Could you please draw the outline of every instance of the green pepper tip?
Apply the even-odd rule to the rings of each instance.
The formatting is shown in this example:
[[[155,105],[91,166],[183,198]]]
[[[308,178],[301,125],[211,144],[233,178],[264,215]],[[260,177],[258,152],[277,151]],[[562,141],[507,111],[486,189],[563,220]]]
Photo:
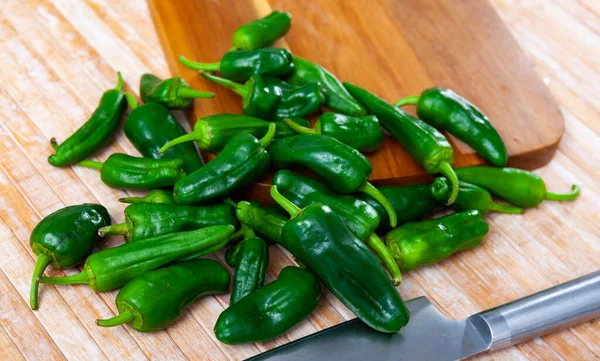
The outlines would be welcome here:
[[[117,72],[117,75],[118,81],[117,85],[115,89],[119,91],[123,91],[122,90],[124,86],[124,80],[121,74],[121,72]]]
[[[192,131],[193,132],[188,133],[176,138],[169,141],[161,147],[158,151],[159,153],[163,153],[170,148],[179,144],[192,141],[197,141],[201,139],[198,134]]]
[[[381,260],[389,272],[393,282],[394,286],[398,286],[402,280],[402,276],[398,265],[395,260],[390,251],[379,237],[373,231],[370,235],[367,241],[367,244],[375,253]]]
[[[389,200],[375,187],[369,182],[364,183],[357,191],[367,194],[374,198],[378,202],[382,205],[388,215],[391,227],[395,228],[397,224],[397,215],[395,210],[393,206]]]
[[[38,307],[38,300],[39,280],[42,275],[47,267],[51,262],[51,257],[45,253],[38,254],[39,255],[34,268],[31,284],[30,293],[30,308],[35,311]]]
[[[138,103],[134,96],[130,92],[126,92],[125,95],[126,100],[131,109],[133,110],[137,108],[139,104]]]
[[[546,192],[545,197],[546,200],[561,201],[569,201],[577,199],[580,194],[580,187],[577,185],[572,185],[571,190],[569,193],[563,193],[563,194],[551,192]]]
[[[129,227],[126,223],[119,223],[121,224],[116,224],[103,227],[99,229],[97,233],[99,237],[107,237],[117,235],[126,235],[130,232]]]
[[[420,98],[420,96],[408,96],[406,97],[401,99],[394,103],[394,106],[399,107],[401,107],[407,105],[415,105],[419,102]]]
[[[108,319],[100,319],[96,320],[96,324],[99,326],[104,327],[112,327],[132,322],[134,320],[134,316],[132,312],[128,310],[113,317]]]
[[[304,127],[288,118],[284,118],[283,120],[289,127],[291,129],[295,132],[299,134],[320,134],[320,132],[315,129],[312,129],[308,127]]]
[[[210,63],[201,63],[192,61],[188,59],[182,55],[178,56],[178,61],[183,65],[188,68],[198,71],[208,71],[215,72],[220,71],[220,62]]]
[[[293,217],[300,213],[301,209],[294,204],[282,195],[278,190],[276,185],[272,185],[270,189],[270,194],[274,201],[280,205],[287,212]]]
[[[459,188],[459,180],[454,170],[448,162],[441,162],[438,167],[438,171],[449,179],[452,187],[451,193],[446,205],[450,205],[453,204],[458,196]]]
[[[259,141],[262,147],[265,148],[272,142],[276,133],[276,124],[274,123],[270,123],[268,127],[267,133],[262,137]]]

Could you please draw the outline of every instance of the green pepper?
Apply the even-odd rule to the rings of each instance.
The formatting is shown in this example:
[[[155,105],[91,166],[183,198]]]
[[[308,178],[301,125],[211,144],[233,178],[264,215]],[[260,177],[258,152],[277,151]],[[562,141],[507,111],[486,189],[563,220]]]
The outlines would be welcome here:
[[[136,204],[137,203],[143,203],[166,204],[175,204],[172,191],[170,191],[159,189],[151,190],[146,196],[142,197],[126,197],[118,199],[119,202]]]
[[[111,223],[110,217],[105,207],[98,204],[83,204],[63,208],[47,216],[36,225],[30,236],[30,245],[34,253],[38,256],[33,273],[30,291],[30,307],[34,310],[38,308],[38,292],[39,284],[38,280],[43,274],[48,265],[52,265],[56,269],[63,269],[72,267],[85,260],[92,252],[98,229]]]
[[[451,207],[458,212],[470,210],[478,210],[483,216],[490,211],[514,214],[519,214],[523,213],[523,208],[519,208],[514,206],[506,205],[494,202],[490,193],[484,188],[466,182],[460,181],[459,184],[460,189],[458,197]],[[434,198],[441,202],[445,202],[448,198],[452,187],[450,183],[446,178],[441,177],[435,179],[431,186],[431,193]]]
[[[581,191],[577,185],[573,185],[570,193],[560,194],[546,191],[546,186],[542,178],[531,172],[514,168],[499,168],[484,166],[474,166],[456,169],[456,173],[461,180],[484,188],[494,195],[499,197],[518,207],[525,208],[537,207],[543,200],[568,201],[576,199]]]
[[[362,192],[370,195],[383,205],[388,213],[391,226],[396,226],[396,214],[390,203],[368,180],[372,172],[372,166],[368,159],[358,151],[330,136],[315,134],[299,135],[275,140],[268,149],[271,159],[272,165],[277,168],[288,168],[301,166],[309,169],[319,176],[338,193],[347,193]]]
[[[236,210],[236,217],[241,223],[246,225],[269,241],[274,243],[281,244],[281,232],[288,218],[270,208],[262,207],[258,204],[253,202],[241,201],[237,203]]]
[[[271,78],[270,83],[272,88],[280,88],[282,93],[281,100],[277,105],[271,120],[282,120],[286,118],[297,117],[303,117],[309,115],[318,111],[325,102],[326,95],[322,87],[317,83],[311,83],[300,86],[294,86],[275,78]]]
[[[321,290],[317,277],[309,271],[293,266],[289,266],[282,269],[277,279],[240,300],[222,312],[217,321],[214,329],[217,340],[229,344],[237,344],[266,341],[274,338],[284,333],[305,319],[317,306],[320,298]]]
[[[55,138],[51,138],[51,144],[56,153],[48,157],[48,162],[54,166],[61,167],[73,164],[96,153],[102,147],[107,144],[114,134],[125,111],[127,106],[125,96],[122,90],[124,83],[120,73],[118,73],[118,84],[116,88],[106,91],[103,95],[98,106],[88,121],[62,143],[59,145]]]
[[[264,286],[265,273],[269,262],[269,253],[268,244],[263,240],[257,237],[249,237],[240,242],[236,247],[230,249],[226,254],[226,261],[229,266],[235,268],[233,283],[230,300],[230,306]]]
[[[97,292],[103,292],[110,291],[123,286],[132,279],[147,272],[185,258],[194,256],[214,246],[230,239],[235,227],[231,225],[217,225],[193,231],[176,233],[158,236],[139,241],[126,243],[117,247],[104,249],[89,256],[85,263],[82,271],[78,274],[62,277],[40,277],[38,282],[57,285],[70,284],[88,284],[91,289]]]
[[[83,160],[77,163],[78,165],[93,169],[100,170],[101,180],[110,187],[125,189],[148,189],[168,187],[173,185],[185,176],[184,163],[183,159],[157,159],[134,157],[126,154],[118,153],[114,153],[109,156],[105,162],[101,162],[89,160]]]
[[[236,228],[238,224],[234,208],[228,204],[223,204],[207,206],[188,206],[161,204],[140,203],[128,206],[125,210],[125,222],[100,228],[97,233],[101,237],[105,237],[117,235],[123,235],[126,242],[135,241],[165,234],[194,230],[215,225],[232,225]]]
[[[381,239],[374,232],[380,224],[380,216],[368,203],[350,195],[341,195],[334,192],[325,185],[316,180],[289,170],[280,170],[274,176],[272,182],[283,196],[300,208],[305,208],[312,204],[319,203],[329,207],[346,221],[346,225],[355,236],[370,247],[383,262],[390,273],[395,285],[399,285],[401,280],[401,274],[393,258]]]
[[[195,90],[190,88],[189,84],[182,78],[176,77],[162,80],[154,75],[146,73],[141,76],[140,83],[140,96],[145,103],[159,103],[170,109],[185,109],[190,108],[193,104],[194,99],[199,98],[210,98],[214,97],[214,93]]]
[[[288,50],[281,48],[265,48],[261,49],[240,51],[230,51],[224,54],[221,61],[213,63],[200,63],[191,61],[180,55],[179,62],[189,68],[198,71],[219,72],[221,76],[227,79],[235,81],[245,81],[254,75],[265,75],[278,77],[283,76],[291,72],[294,68],[293,58],[291,54]]]
[[[186,171],[190,173],[202,167],[203,163],[196,149],[193,144],[186,144],[173,147],[166,152],[159,152],[159,149],[173,139],[186,135],[186,131],[172,114],[163,105],[156,103],[150,103],[138,106],[129,94],[127,98],[131,108],[133,109],[127,118],[124,125],[124,131],[127,137],[135,147],[144,157],[158,159],[183,159]]]
[[[270,124],[267,134],[259,140],[250,134],[246,133],[241,133],[233,137],[214,159],[198,170],[175,183],[174,190],[174,198],[177,203],[184,204],[205,203],[226,197],[232,192],[245,186],[264,175],[269,170],[270,157],[265,148],[272,140],[275,133],[275,124]]]
[[[380,128],[378,119],[374,116],[369,116],[355,117],[328,112],[322,114],[318,119],[313,129],[301,126],[292,121],[286,119],[284,120],[292,130],[300,134],[322,134],[331,136],[344,143],[362,152],[372,152],[378,149],[384,140],[384,133]]]
[[[471,210],[434,219],[417,222],[407,223],[389,232],[385,237],[386,244],[394,256],[400,268],[405,271],[412,270],[423,264],[432,264],[445,259],[455,252],[476,247],[480,244],[484,236],[488,233],[489,227],[478,211]]]
[[[377,331],[390,333],[398,331],[409,322],[409,313],[400,296],[376,258],[362,241],[354,236],[341,217],[325,205],[317,203],[301,209],[285,198],[277,190],[277,186],[272,186],[271,195],[292,217],[282,230],[282,245],[307,268],[314,272],[328,289],[363,322]]]
[[[421,120],[412,116],[373,94],[359,87],[349,83],[343,83],[346,88],[360,103],[364,105],[369,113],[376,116],[385,130],[404,147],[423,168],[428,173],[440,173],[450,179],[453,186],[452,193],[448,201],[449,206],[455,201],[459,190],[457,177],[451,166],[454,155],[453,149],[445,137],[435,128]]]
[[[495,167],[502,167],[506,165],[508,158],[506,147],[500,136],[488,119],[479,109],[465,99],[449,89],[441,88],[426,89],[420,96],[412,96],[402,99],[394,104],[399,107],[410,104],[416,105],[418,117],[435,127],[447,131],[470,146]]]
[[[145,273],[129,281],[118,293],[115,301],[119,314],[113,318],[97,320],[98,325],[104,327],[112,327],[125,324],[140,332],[149,332],[161,330],[172,324],[182,313],[186,307],[198,298],[209,295],[221,294],[227,292],[230,281],[230,276],[226,269],[218,262],[210,259],[200,259],[178,263],[170,266]]]
[[[363,116],[368,114],[365,108],[357,101],[352,96],[344,87],[340,81],[330,72],[326,69],[318,65],[300,57],[294,55],[293,59],[295,66],[295,71],[285,80],[294,85],[304,85],[310,83],[318,83],[326,92],[326,98],[325,105],[329,108],[340,113],[351,116]]]
[[[276,41],[287,33],[291,25],[291,14],[287,12],[273,11],[267,16],[245,24],[238,28],[233,35],[232,40],[233,49],[240,50],[253,50],[270,46]]]

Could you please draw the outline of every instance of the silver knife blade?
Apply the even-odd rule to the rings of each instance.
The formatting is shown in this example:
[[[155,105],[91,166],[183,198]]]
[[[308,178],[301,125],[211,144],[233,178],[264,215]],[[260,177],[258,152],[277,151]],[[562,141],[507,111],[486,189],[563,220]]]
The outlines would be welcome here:
[[[297,340],[248,359],[247,361],[315,361],[321,360],[336,361],[362,361],[366,360],[397,361],[405,360],[418,361],[455,361],[488,350],[492,342],[491,328],[480,317],[472,316],[464,320],[452,320],[444,317],[426,297],[419,297],[405,303],[410,311],[410,321],[399,333],[387,334],[374,331],[358,319],[354,319]]]

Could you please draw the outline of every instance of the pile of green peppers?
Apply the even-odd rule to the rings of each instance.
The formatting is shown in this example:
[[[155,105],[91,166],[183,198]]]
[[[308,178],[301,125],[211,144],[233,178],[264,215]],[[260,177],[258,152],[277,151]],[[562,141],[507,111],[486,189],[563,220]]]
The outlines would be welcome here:
[[[323,285],[368,326],[383,333],[396,333],[409,322],[410,315],[396,287],[403,281],[401,273],[443,261],[458,252],[472,249],[481,244],[490,227],[484,218],[489,212],[520,214],[546,200],[575,200],[580,192],[576,185],[565,195],[547,191],[544,181],[532,172],[506,167],[509,154],[499,134],[481,110],[450,89],[432,88],[392,104],[358,86],[340,81],[326,68],[272,45],[290,30],[291,14],[278,11],[240,27],[232,36],[232,48],[217,61],[199,62],[180,56],[179,61],[211,82],[206,87],[222,86],[240,95],[243,114],[212,114],[199,119],[189,134],[172,113],[213,97],[215,92],[195,90],[182,78],[161,79],[149,73],[141,76],[139,91],[141,106],[131,92],[125,92],[121,74],[116,88],[106,91],[88,122],[60,144],[52,137],[51,145],[55,152],[47,161],[57,167],[76,165],[99,170],[101,180],[111,188],[149,190],[145,196],[127,196],[118,200],[129,204],[124,210],[124,221],[112,223],[107,209],[99,204],[70,205],[46,216],[31,232],[30,245],[37,258],[31,281],[30,307],[37,310],[39,284],[65,285],[86,284],[97,293],[120,289],[116,297],[117,314],[96,321],[101,327],[128,326],[140,332],[152,332],[169,327],[196,298],[229,293],[229,305],[217,319],[214,329],[216,338],[229,345],[265,341],[280,336],[307,318],[318,306]],[[362,153],[377,152],[386,137],[384,131],[401,144],[428,173],[439,175],[429,184],[376,187],[369,182],[373,164]],[[441,130],[454,135],[477,151],[490,165],[453,169],[453,149]],[[142,157],[119,153],[111,154],[103,161],[91,159],[113,138],[128,106],[132,109],[124,121],[123,132]],[[274,204],[267,206],[245,199],[247,186],[263,179],[270,169],[275,169],[270,192]],[[288,249],[298,264],[278,270],[269,269],[269,248],[274,245]],[[94,252],[103,237],[123,236],[124,244]],[[61,270],[83,264],[80,273],[43,275],[48,266]],[[227,266],[213,259],[201,258],[219,251]],[[206,165],[198,150],[217,154]],[[417,118],[399,108],[415,104]],[[320,112],[325,107],[312,127],[306,117]],[[267,271],[276,279],[265,284]],[[450,214],[434,217],[441,210],[451,210]]]

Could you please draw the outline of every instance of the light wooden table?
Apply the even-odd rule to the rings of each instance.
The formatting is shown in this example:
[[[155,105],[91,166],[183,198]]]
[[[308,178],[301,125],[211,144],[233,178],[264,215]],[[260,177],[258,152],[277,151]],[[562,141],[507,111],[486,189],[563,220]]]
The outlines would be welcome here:
[[[227,296],[206,298],[194,303],[181,320],[167,331],[146,335],[125,327],[106,329],[95,326],[95,319],[114,315],[114,293],[95,294],[85,286],[41,287],[40,311],[30,312],[27,301],[34,258],[28,244],[29,232],[42,217],[64,206],[85,202],[99,202],[106,205],[116,222],[123,222],[123,205],[114,201],[126,193],[105,187],[94,170],[80,168],[58,169],[47,164],[50,137],[65,138],[91,114],[102,92],[116,83],[115,72],[119,69],[134,92],[143,71],[166,77],[169,72],[144,0],[4,0],[0,9],[0,323],[0,359],[69,359],[73,360],[176,359],[213,360],[240,359],[353,317],[346,309],[329,294],[310,319],[271,343],[232,347],[216,342],[212,330],[215,320],[227,304]],[[521,216],[490,214],[491,231],[482,246],[434,266],[425,267],[406,275],[400,290],[404,298],[426,295],[451,317],[459,318],[600,269],[600,4],[597,0],[492,0],[495,7],[537,67],[539,73],[558,100],[566,121],[566,132],[556,156],[548,166],[537,171],[554,191],[567,190],[571,182],[582,185],[582,197],[573,203],[545,203]],[[484,360],[593,360],[600,359],[600,320],[478,358]],[[122,134],[97,157],[102,160],[115,151],[137,153]],[[270,272],[276,275],[290,260],[281,251],[273,250]],[[122,242],[113,237],[103,247]]]

